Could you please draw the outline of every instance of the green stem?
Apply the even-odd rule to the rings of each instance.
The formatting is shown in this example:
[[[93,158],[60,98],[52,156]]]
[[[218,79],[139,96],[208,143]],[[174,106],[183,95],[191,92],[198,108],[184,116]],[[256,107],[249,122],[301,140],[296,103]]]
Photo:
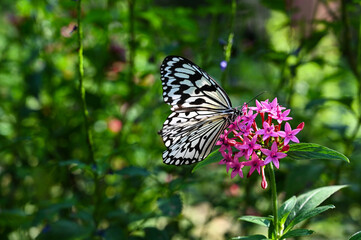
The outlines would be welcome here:
[[[89,125],[88,118],[88,112],[86,104],[85,95],[85,89],[83,83],[84,74],[83,57],[83,31],[81,19],[81,0],[77,0],[77,9],[78,39],[78,57],[79,65],[78,63],[79,85],[79,92],[81,97],[82,109],[82,113],[84,118],[84,122],[86,131],[86,139],[89,151],[89,162],[95,164],[93,148],[93,142],[92,133]]]
[[[88,147],[89,154],[88,163],[96,166],[96,162],[94,156],[93,143],[93,139],[92,134],[89,123],[87,105],[86,107],[85,89],[83,83],[84,76],[83,55],[83,31],[81,19],[81,0],[77,0],[77,13],[78,35],[78,59],[79,63],[78,67],[79,81],[79,91],[81,99],[82,107],[82,112],[84,119],[84,123],[86,131],[86,139]],[[93,177],[95,187],[95,191],[94,195],[92,199],[93,211],[93,217],[95,225],[94,233],[99,222],[98,217],[99,213],[99,209],[101,194],[101,189],[100,182],[98,179],[98,173],[95,169]]]
[[[354,149],[354,142],[357,137],[359,131],[361,127],[361,61],[361,17],[360,20],[359,31],[358,36],[359,34],[358,45],[356,51],[352,50],[350,42],[351,42],[350,23],[348,16],[347,8],[348,2],[347,0],[341,0],[341,21],[343,29],[342,33],[343,41],[341,41],[343,48],[343,53],[345,57],[349,64],[351,70],[357,80],[358,85],[357,100],[357,105],[358,103],[357,109],[355,112],[355,117],[357,121],[356,125],[350,136],[346,138],[345,145],[345,152],[346,156],[350,156]],[[337,173],[341,173],[341,168],[344,164],[343,163],[339,165]],[[340,174],[336,174],[336,181],[340,180]]]
[[[133,82],[134,74],[134,68],[135,50],[136,46],[135,35],[135,1],[137,0],[128,0],[128,9],[129,33],[129,38],[128,42],[129,46],[129,83],[131,83]]]
[[[272,193],[272,202],[273,220],[274,230],[273,235],[274,235],[272,239],[278,240],[280,236],[279,230],[278,217],[278,208],[277,193],[275,176],[274,169],[272,163],[267,165],[268,170],[269,174],[270,182],[270,186]]]

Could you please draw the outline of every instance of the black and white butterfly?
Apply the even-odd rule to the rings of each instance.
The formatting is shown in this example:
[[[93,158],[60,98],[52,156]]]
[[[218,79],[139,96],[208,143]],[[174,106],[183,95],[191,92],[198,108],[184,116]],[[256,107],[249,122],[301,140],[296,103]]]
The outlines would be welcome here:
[[[164,102],[170,105],[172,112],[164,123],[162,129],[159,133],[162,137],[167,150],[163,152],[163,162],[167,164],[178,165],[190,164],[201,161],[208,156],[218,139],[220,135],[229,124],[234,121],[235,117],[240,115],[240,111],[232,107],[231,102],[228,96],[218,83],[199,67],[190,61],[182,57],[176,56],[168,56],[164,60],[160,68],[161,77],[163,89],[163,96]]]

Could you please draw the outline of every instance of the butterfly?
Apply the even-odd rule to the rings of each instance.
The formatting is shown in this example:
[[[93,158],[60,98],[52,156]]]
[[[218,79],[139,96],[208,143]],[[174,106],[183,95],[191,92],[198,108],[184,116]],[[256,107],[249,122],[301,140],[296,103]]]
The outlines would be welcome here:
[[[235,108],[232,108],[231,101],[226,93],[217,82],[198,66],[187,59],[177,56],[168,56],[164,60],[160,68],[164,102],[170,105],[172,112],[165,121],[162,130],[158,132],[162,138],[167,150],[163,152],[163,162],[167,164],[178,165],[192,164],[201,161],[207,157],[216,143],[220,135],[235,118],[242,113]]]

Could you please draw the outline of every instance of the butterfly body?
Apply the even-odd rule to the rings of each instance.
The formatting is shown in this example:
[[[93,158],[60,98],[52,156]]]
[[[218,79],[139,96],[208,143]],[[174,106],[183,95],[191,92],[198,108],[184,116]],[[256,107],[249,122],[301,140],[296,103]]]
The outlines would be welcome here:
[[[168,56],[164,60],[160,68],[163,91],[163,96],[164,102],[170,105],[172,112],[164,123],[161,131],[159,132],[167,149],[163,154],[163,162],[167,164],[178,165],[191,164],[202,160],[207,157],[216,143],[220,135],[224,130],[237,116],[241,114],[239,110],[232,108],[230,100],[224,90],[205,72],[199,67],[190,61],[182,57],[174,56]]]

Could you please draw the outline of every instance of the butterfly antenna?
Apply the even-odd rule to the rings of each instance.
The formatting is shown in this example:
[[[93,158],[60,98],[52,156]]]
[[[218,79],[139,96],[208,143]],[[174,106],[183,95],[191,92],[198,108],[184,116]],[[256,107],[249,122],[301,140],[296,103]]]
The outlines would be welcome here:
[[[248,100],[247,105],[252,101],[256,99],[261,95],[267,92],[268,91],[264,91],[258,94],[249,101]]]
[[[261,95],[267,92],[268,91],[264,91],[258,94],[246,103],[240,106],[237,106],[236,109],[241,108],[246,104],[247,105],[251,102],[256,99]]]

